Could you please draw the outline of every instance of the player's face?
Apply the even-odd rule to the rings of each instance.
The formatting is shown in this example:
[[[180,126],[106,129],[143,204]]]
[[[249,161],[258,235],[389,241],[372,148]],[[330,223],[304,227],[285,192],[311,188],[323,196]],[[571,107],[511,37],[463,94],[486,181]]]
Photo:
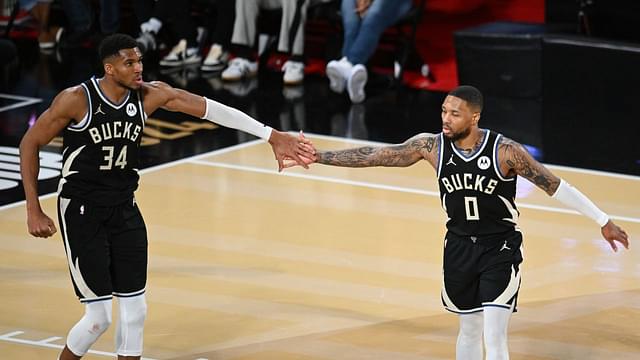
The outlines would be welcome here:
[[[143,68],[142,59],[142,55],[139,49],[136,47],[129,49],[123,49],[119,51],[120,57],[119,55],[113,63],[112,71],[115,81],[127,88],[135,90],[139,89],[143,85],[142,74]]]
[[[442,129],[443,135],[454,141],[464,138],[469,135],[473,126],[477,126],[480,114],[478,112],[474,112],[468,105],[466,101],[457,97],[448,95],[445,99],[442,106],[441,119],[442,117]]]

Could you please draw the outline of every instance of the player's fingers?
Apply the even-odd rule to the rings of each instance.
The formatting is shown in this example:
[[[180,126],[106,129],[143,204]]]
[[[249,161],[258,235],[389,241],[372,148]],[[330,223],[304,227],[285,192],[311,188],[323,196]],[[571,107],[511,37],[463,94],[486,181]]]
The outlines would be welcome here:
[[[307,163],[299,156],[296,154],[295,153],[295,158],[296,162],[302,166],[306,169],[309,169],[309,167]]]
[[[618,250],[614,240],[608,240],[610,244],[610,245],[614,251],[615,252],[619,251]]]
[[[283,161],[282,157],[276,157],[278,164],[278,172],[281,172],[283,169]]]

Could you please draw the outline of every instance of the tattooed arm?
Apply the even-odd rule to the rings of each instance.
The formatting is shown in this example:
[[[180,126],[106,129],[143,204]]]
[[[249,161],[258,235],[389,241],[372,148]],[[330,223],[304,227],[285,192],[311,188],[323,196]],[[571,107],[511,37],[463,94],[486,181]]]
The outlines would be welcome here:
[[[499,154],[500,168],[503,174],[508,176],[519,175],[525,178],[546,192],[550,196],[556,192],[560,183],[560,178],[551,173],[545,166],[536,161],[526,149],[520,144],[510,139],[503,137],[499,145]]]
[[[565,205],[576,210],[595,221],[601,228],[602,235],[614,251],[618,250],[616,242],[621,244],[628,249],[629,244],[627,232],[610,220],[609,216],[601,210],[589,199],[577,189],[553,174],[544,166],[535,160],[522,145],[508,138],[503,138],[499,146],[499,160],[502,173],[512,176],[516,174],[527,179],[542,189],[548,194]]]
[[[435,168],[438,158],[439,136],[427,133],[422,133],[411,138],[401,144],[377,147],[371,146],[366,146],[357,148],[334,151],[318,151],[316,154],[317,158],[316,162],[321,164],[348,167],[369,167],[376,166],[399,167],[406,167],[411,165],[422,159],[427,159]]]

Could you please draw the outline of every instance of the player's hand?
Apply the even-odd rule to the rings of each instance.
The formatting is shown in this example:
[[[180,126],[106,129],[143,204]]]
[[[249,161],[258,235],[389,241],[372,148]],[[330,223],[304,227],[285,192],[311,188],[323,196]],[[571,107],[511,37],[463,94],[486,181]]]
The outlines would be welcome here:
[[[52,219],[48,217],[45,213],[40,210],[38,211],[28,212],[27,220],[28,230],[31,235],[38,237],[47,238],[55,234],[57,231],[56,227]]]
[[[289,159],[294,161],[298,164],[308,169],[308,165],[303,158],[315,160],[315,149],[310,140],[301,135],[297,138],[291,135],[274,129],[271,134],[269,141],[279,166],[279,171],[282,171],[285,167],[285,160]]]
[[[609,243],[613,250],[617,252],[618,248],[616,242],[621,243],[627,250],[629,246],[628,236],[624,229],[615,224],[613,221],[609,220],[601,229],[601,232],[606,241]]]
[[[317,157],[309,158],[304,155],[300,155],[300,159],[305,163],[302,165],[300,164],[293,159],[289,158],[286,158],[283,165],[285,169],[300,165],[303,166],[308,169],[308,165],[317,161]],[[298,138],[299,143],[305,147],[311,152],[315,154],[316,150],[313,144],[310,140],[305,137],[303,131],[300,131]]]

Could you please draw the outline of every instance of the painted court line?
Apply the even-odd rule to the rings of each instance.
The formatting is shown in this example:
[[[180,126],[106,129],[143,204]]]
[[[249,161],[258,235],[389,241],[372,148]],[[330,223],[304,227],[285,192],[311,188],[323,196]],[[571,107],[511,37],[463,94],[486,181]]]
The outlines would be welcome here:
[[[206,157],[210,156],[219,155],[235,151],[257,145],[264,141],[258,139],[243,143],[197,155],[192,156],[147,168],[139,171],[140,175],[153,172],[176,166]],[[0,207],[0,211],[16,207],[25,204],[25,199],[17,202],[5,205]],[[39,196],[40,201],[57,195],[57,192],[51,193]]]
[[[256,167],[198,160],[192,160],[191,163],[207,166],[224,168],[250,172],[279,175],[297,178],[349,185],[375,189],[386,190],[430,196],[439,197],[439,192],[389,185],[359,181],[349,180],[331,177],[307,174],[293,173],[286,173],[288,172],[278,173],[277,171]],[[517,207],[551,212],[578,215],[582,215],[576,211],[568,209],[532,204],[521,202],[517,202]],[[637,218],[610,214],[611,219],[636,223],[640,223],[640,219]]]
[[[42,99],[15,95],[5,94],[0,93],[0,98],[6,98],[14,100],[20,100],[19,102],[9,105],[0,108],[0,112],[2,112],[10,110],[35,104],[42,102]]]
[[[59,337],[52,337],[38,341],[28,340],[14,337],[16,336],[24,334],[24,331],[15,331],[1,335],[0,336],[0,341],[4,341],[14,343],[33,346],[49,348],[60,349],[60,350],[64,348],[64,345],[53,344],[49,343],[63,338]],[[88,353],[98,355],[114,358],[117,354],[109,352],[100,351],[94,350],[89,350]],[[157,359],[143,357],[142,360],[155,360]]]

